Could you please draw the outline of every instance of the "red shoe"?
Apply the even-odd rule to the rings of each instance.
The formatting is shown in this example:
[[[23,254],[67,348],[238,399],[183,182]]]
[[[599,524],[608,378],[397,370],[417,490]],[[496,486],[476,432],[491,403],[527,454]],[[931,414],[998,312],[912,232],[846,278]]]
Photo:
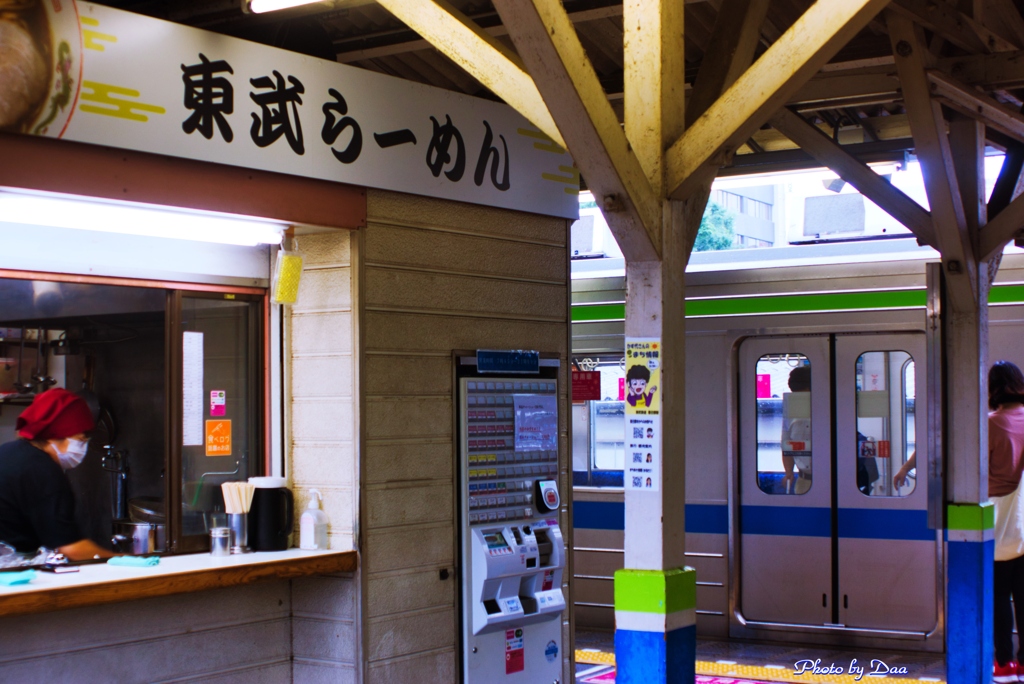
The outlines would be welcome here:
[[[992,680],[994,684],[1012,684],[1019,681],[1018,673],[1019,669],[1016,661],[1010,661],[1004,665],[1000,665],[997,661],[994,666],[994,672]]]

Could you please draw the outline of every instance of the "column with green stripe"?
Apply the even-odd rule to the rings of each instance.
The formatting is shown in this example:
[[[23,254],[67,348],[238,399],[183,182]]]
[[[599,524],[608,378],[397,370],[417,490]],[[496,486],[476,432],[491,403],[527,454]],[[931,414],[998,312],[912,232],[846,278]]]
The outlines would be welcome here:
[[[950,504],[947,508],[947,680],[951,682],[973,681],[979,672],[990,674],[993,660],[993,624],[991,611],[993,591],[994,545],[994,508],[990,501],[979,504]]]
[[[647,683],[683,684],[695,681],[696,613],[696,573],[693,568],[685,567],[669,570],[647,570],[623,569],[615,572],[614,585],[616,630],[615,639],[618,684]]]

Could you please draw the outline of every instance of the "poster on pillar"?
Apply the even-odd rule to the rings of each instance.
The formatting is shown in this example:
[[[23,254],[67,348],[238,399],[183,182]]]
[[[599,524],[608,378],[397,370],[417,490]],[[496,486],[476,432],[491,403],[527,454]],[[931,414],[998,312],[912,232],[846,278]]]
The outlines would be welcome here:
[[[661,459],[660,376],[662,352],[661,341],[657,338],[626,338],[625,417],[625,433],[626,455],[624,489],[655,492],[660,490]]]

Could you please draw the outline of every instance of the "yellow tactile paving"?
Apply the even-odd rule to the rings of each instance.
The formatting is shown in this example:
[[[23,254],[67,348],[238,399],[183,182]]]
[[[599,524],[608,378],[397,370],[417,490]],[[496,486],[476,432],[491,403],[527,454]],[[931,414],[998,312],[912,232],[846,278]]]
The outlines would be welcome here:
[[[723,663],[707,661],[696,661],[696,674],[708,676],[731,676],[736,678],[795,684],[819,683],[852,684],[868,681],[884,684],[920,684],[924,681],[945,684],[940,680],[888,676],[877,676],[869,677],[866,673],[858,680],[856,676],[847,674],[837,675],[812,674],[808,673],[797,675],[793,669]],[[615,665],[615,654],[591,649],[578,649],[575,653],[577,663]]]
[[[604,652],[594,649],[577,649],[575,652],[575,659],[577,663],[592,664],[615,665],[615,657],[614,653]]]

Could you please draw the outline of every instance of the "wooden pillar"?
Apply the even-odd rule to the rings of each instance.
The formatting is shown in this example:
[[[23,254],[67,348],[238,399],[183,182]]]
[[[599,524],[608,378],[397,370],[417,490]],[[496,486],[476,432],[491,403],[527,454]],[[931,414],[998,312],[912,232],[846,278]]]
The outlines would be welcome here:
[[[993,655],[992,573],[993,569],[992,512],[988,499],[987,373],[989,268],[986,262],[977,263],[975,257],[980,230],[987,220],[984,172],[985,126],[974,119],[955,117],[949,124],[949,147],[964,215],[964,227],[971,243],[966,266],[955,269],[955,261],[944,260],[945,290],[956,289],[961,296],[946,297],[944,305],[945,376],[944,413],[946,417],[948,529],[947,596],[947,679],[951,683],[986,681],[991,676]]]
[[[988,264],[977,260],[980,228],[986,221],[983,160],[984,127],[972,120],[956,118],[948,126],[939,103],[932,100],[926,70],[930,59],[920,28],[907,19],[891,13],[887,17],[890,39],[931,209],[937,246],[942,256],[944,345],[943,396],[946,429],[945,444],[947,471],[947,599],[946,603],[947,677],[950,684],[988,681],[992,672],[992,584],[993,554],[991,505],[987,501],[987,301],[989,285]]]
[[[627,346],[640,340],[657,340],[659,349],[657,389],[659,426],[655,426],[655,453],[661,451],[650,476],[657,489],[646,487],[646,476],[629,473],[634,453],[639,454],[640,466],[646,466],[646,441],[635,438],[634,427],[645,431],[645,415],[627,416],[625,466],[625,568],[615,574],[617,681],[621,683],[689,683],[695,681],[696,630],[695,613],[696,585],[695,570],[684,566],[685,510],[685,291],[686,235],[682,202],[664,202],[664,248],[661,262],[627,262],[626,333]],[[627,370],[634,363],[627,355]]]

